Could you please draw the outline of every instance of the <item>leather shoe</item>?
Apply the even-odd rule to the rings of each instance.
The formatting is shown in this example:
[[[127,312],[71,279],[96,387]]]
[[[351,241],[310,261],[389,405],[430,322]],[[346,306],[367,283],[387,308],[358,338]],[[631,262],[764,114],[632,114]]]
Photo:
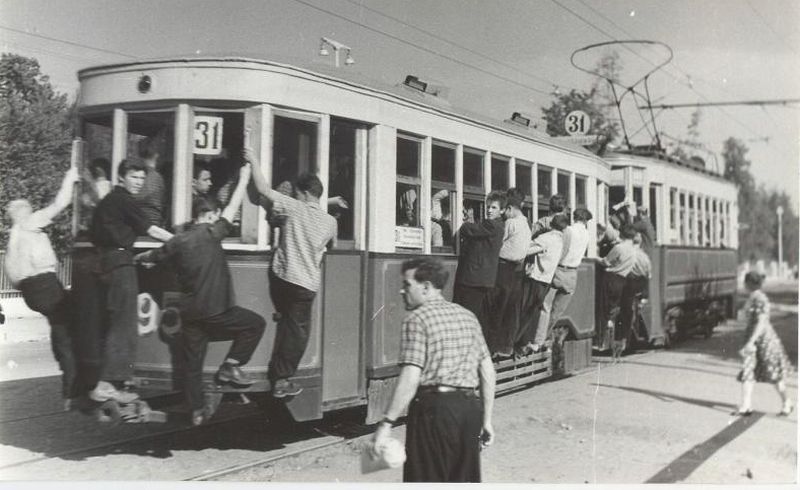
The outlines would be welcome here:
[[[299,394],[303,391],[303,388],[295,384],[290,381],[283,379],[285,380],[278,380],[274,383],[272,394],[274,398],[284,398],[288,396],[295,396]]]
[[[243,386],[251,386],[255,381],[250,378],[243,372],[239,366],[227,363],[223,363],[216,375],[217,382]]]

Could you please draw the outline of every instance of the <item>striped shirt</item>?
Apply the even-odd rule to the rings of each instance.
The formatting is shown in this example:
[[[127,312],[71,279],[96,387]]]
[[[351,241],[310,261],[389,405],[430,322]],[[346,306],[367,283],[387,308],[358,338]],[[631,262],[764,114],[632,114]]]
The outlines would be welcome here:
[[[272,210],[274,216],[284,217],[281,227],[280,240],[272,262],[272,272],[281,279],[315,292],[319,289],[321,278],[320,268],[325,246],[337,236],[337,222],[333,217],[324,212],[316,202],[303,202],[275,192]]]
[[[474,314],[459,305],[438,298],[420,306],[408,314],[402,322],[401,343],[399,361],[399,365],[415,365],[422,369],[420,386],[443,385],[456,387],[475,388],[479,383],[478,367],[481,361],[490,355],[478,321]]]

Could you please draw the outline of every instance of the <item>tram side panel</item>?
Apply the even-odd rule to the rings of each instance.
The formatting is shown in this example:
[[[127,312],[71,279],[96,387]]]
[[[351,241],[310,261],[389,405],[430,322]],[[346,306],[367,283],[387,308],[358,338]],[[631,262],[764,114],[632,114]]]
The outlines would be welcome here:
[[[393,392],[399,372],[398,362],[400,345],[401,323],[406,313],[405,307],[400,292],[402,285],[401,267],[403,262],[414,256],[406,254],[380,254],[370,253],[367,263],[367,273],[365,321],[366,326],[365,339],[366,350],[365,361],[368,406],[366,423],[372,423],[380,420]],[[457,262],[455,258],[444,258],[444,263],[450,273],[448,283],[443,293],[447,299],[451,299]]]
[[[557,321],[554,327],[565,326],[570,330],[563,347],[564,362],[563,367],[564,373],[569,374],[577,371],[591,364],[592,341],[595,331],[595,306],[597,298],[595,285],[597,270],[597,265],[594,259],[585,258],[579,266],[575,293],[563,315]]]

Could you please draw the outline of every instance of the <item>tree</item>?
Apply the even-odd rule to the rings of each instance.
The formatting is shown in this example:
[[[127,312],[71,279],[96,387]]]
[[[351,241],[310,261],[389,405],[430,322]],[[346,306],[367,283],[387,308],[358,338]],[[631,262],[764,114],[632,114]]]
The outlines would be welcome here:
[[[587,148],[599,155],[603,154],[608,144],[612,142],[619,134],[619,127],[615,120],[613,98],[610,94],[610,88],[605,80],[598,77],[589,91],[573,89],[567,94],[553,93],[554,98],[549,107],[543,107],[542,111],[547,122],[547,133],[552,136],[563,136],[567,135],[564,125],[566,117],[569,113],[575,110],[580,110],[588,114],[591,121],[591,127],[590,134],[600,135],[599,142]],[[618,81],[621,68],[618,54],[613,52],[600,59],[595,71]]]
[[[3,53],[0,59],[0,208],[2,212],[3,231],[10,229],[10,221],[5,214],[6,205],[13,199],[28,198],[35,210],[47,205],[53,200],[65,171],[69,167],[72,135],[71,110],[65,94],[56,93],[47,76],[41,73],[37,60],[13,54]],[[71,210],[59,216],[49,232],[55,248],[61,254],[67,251],[71,243]],[[8,233],[0,233],[0,248],[5,249],[8,237]]]

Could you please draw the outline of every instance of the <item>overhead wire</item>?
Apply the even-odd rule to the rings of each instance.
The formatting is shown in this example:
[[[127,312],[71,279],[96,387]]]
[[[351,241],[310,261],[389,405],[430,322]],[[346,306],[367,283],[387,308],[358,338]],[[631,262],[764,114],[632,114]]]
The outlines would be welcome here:
[[[37,33],[34,33],[0,24],[0,29],[21,34],[39,38],[68,45],[115,55],[133,59],[138,59],[139,57],[123,52],[96,47],[84,44],[49,36],[42,35]]]
[[[795,47],[789,43],[780,35],[777,32],[771,24],[762,14],[760,11],[755,8],[749,0],[745,0],[745,2],[748,6],[756,15],[766,27],[770,30],[777,40],[791,51],[796,55],[799,54]]]
[[[570,89],[572,88],[545,78],[541,76],[518,68],[510,64],[498,60],[491,56],[453,41],[435,33],[421,28],[403,20],[362,4],[354,0],[343,0],[358,7],[361,9],[369,11],[414,30],[422,33],[435,39],[480,57],[491,62],[553,86],[562,87]]]
[[[550,93],[532,86],[498,74],[475,65],[418,44],[357,21],[318,6],[304,0],[293,0],[293,1],[353,24],[357,25],[367,30],[410,46],[422,51],[447,60],[460,65],[468,67],[490,76],[529,90],[545,95],[550,95]]]

